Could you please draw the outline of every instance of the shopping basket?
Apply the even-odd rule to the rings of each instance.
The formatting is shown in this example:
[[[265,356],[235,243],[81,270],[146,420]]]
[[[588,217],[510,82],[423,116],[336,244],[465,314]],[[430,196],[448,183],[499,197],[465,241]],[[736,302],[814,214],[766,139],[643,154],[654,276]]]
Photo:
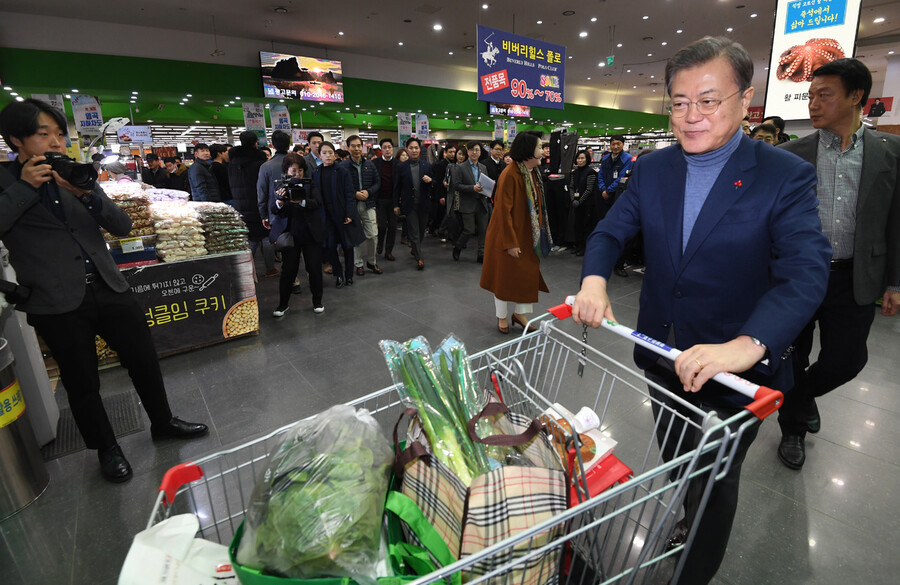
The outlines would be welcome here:
[[[584,469],[577,433],[570,434],[573,506],[567,511],[531,529],[415,580],[411,585],[427,585],[461,572],[463,582],[516,585],[509,577],[516,567],[543,560],[561,565],[560,584],[617,583],[665,583],[672,571],[677,572],[694,536],[691,530],[682,545],[671,547],[667,541],[678,520],[689,482],[705,482],[701,513],[713,484],[727,473],[741,436],[759,418],[763,418],[780,406],[781,393],[754,385],[730,374],[720,374],[715,379],[757,399],[751,406],[726,420],[699,409],[587,344],[586,329],[579,340],[546,314],[531,320],[539,328],[470,356],[475,381],[484,389],[492,389],[510,410],[531,418],[540,417],[557,402],[575,411],[584,405],[596,412],[602,429],[618,441],[614,459],[619,463],[602,469],[600,481]],[[291,425],[287,425],[255,440],[170,469],[163,478],[147,527],[177,513],[194,513],[200,521],[199,537],[228,545],[241,522],[265,459]],[[389,386],[348,403],[369,410],[387,433],[403,409],[396,386]],[[608,320],[603,327],[673,359],[678,352]],[[703,437],[689,449],[679,449],[679,456],[666,460],[661,453],[669,447],[684,447],[689,429]],[[471,571],[472,564],[491,559],[492,571],[477,575]],[[662,428],[650,410],[668,411],[669,428]],[[563,535],[547,544],[534,537],[552,530]],[[561,319],[572,313],[564,304],[550,310]],[[672,419],[681,421],[681,432],[673,432]]]

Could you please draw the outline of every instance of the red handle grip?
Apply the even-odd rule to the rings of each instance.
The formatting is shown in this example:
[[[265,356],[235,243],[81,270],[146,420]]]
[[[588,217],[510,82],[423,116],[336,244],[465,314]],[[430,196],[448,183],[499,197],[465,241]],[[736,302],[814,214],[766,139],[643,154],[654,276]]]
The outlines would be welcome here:
[[[163,478],[158,491],[164,491],[166,496],[163,504],[168,505],[172,503],[179,488],[186,484],[199,479],[204,475],[202,469],[197,465],[193,463],[183,463],[170,468],[165,474]]]

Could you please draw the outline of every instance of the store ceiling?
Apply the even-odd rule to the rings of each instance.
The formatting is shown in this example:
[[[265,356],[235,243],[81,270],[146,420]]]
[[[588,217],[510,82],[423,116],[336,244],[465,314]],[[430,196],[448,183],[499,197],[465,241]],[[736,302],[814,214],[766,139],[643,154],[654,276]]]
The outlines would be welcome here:
[[[566,86],[598,87],[618,93],[617,108],[638,110],[636,97],[654,91],[663,93],[662,81],[665,62],[683,44],[707,34],[729,34],[744,44],[758,65],[754,85],[763,89],[774,20],[775,0],[646,0],[640,3],[618,0],[547,2],[543,0],[510,0],[432,3],[347,0],[338,3],[297,0],[224,0],[188,3],[183,0],[136,0],[114,3],[97,1],[43,0],[16,1],[0,0],[0,11],[92,20],[100,24],[124,23],[207,34],[214,32],[220,37],[258,39],[262,50],[281,44],[302,45],[438,66],[475,68],[475,24],[482,24],[567,46]],[[900,46],[900,1],[862,0],[857,54],[872,70],[876,81],[883,79],[888,51]],[[200,115],[203,107],[239,110],[239,103],[229,104],[234,97],[224,93],[193,98]],[[341,105],[340,110],[364,114],[363,110],[385,109],[385,120],[389,120],[387,106],[403,112],[397,104],[379,103],[379,95],[366,95],[359,110],[354,107],[358,100]],[[110,87],[105,90],[105,99],[128,105],[129,92],[123,87],[119,92]],[[139,100],[178,104],[182,96],[147,96],[145,91]],[[471,112],[445,108],[450,122]],[[608,54],[615,57],[614,67],[597,66]],[[338,106],[323,105],[318,111],[338,112]],[[883,17],[886,21],[874,24],[875,17]],[[217,47],[215,41],[209,48],[212,53]]]

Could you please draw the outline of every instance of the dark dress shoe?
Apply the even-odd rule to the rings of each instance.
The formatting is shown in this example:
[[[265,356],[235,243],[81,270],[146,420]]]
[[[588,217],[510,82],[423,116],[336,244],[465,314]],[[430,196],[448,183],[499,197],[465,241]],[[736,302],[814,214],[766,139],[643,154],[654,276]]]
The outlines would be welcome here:
[[[131,479],[133,474],[131,466],[125,457],[120,447],[119,445],[103,450],[98,450],[98,457],[100,464],[102,474],[106,480],[115,483],[122,483]]]
[[[483,255],[479,255],[478,257],[477,255],[477,263],[482,264],[484,263],[484,257]]]
[[[820,430],[821,422],[817,405],[814,399],[811,402],[811,407],[806,416],[806,424],[808,432],[813,433],[818,433]]]
[[[208,428],[205,424],[186,422],[174,416],[169,422],[161,426],[155,425],[151,425],[151,437],[154,440],[169,439],[180,439],[195,438],[207,434]]]
[[[458,261],[460,259],[461,249],[457,247],[454,246],[453,250],[452,251],[452,256],[454,261]]]
[[[666,551],[670,551],[685,544],[689,530],[687,525],[684,519],[677,521],[672,533],[667,541],[666,547]]]
[[[365,274],[365,269],[361,266],[357,267],[356,267],[355,271],[357,276],[364,276]]]
[[[345,286],[352,286],[353,284],[353,279],[349,277],[345,279]]]
[[[384,258],[389,261],[394,261],[395,259],[395,258],[392,253],[389,252],[384,255]]]
[[[785,466],[791,469],[797,470],[801,469],[805,461],[805,440],[803,436],[799,435],[784,435],[779,446],[777,451],[778,457]]]
[[[367,263],[367,268],[376,274],[383,274],[383,269],[376,264]]]
[[[376,250],[376,252],[379,256],[380,255],[383,253],[383,246],[378,246]]]
[[[622,277],[628,277],[628,272],[623,268],[618,267],[614,269],[614,273],[619,276]]]
[[[336,289],[337,288],[343,288],[344,284],[344,279],[341,277],[336,277],[335,282]]]
[[[418,260],[417,263],[417,270],[424,270],[425,264],[423,260]]]

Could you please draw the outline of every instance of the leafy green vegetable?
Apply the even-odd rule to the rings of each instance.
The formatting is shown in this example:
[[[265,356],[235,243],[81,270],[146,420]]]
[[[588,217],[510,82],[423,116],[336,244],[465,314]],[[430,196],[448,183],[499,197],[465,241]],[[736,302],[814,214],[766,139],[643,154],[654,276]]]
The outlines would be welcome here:
[[[393,454],[376,421],[365,411],[357,411],[341,404],[292,429],[270,459],[255,489],[245,520],[245,532],[238,549],[237,562],[279,576],[298,578],[311,578],[328,576],[349,577],[360,583],[375,583],[384,502]]]

